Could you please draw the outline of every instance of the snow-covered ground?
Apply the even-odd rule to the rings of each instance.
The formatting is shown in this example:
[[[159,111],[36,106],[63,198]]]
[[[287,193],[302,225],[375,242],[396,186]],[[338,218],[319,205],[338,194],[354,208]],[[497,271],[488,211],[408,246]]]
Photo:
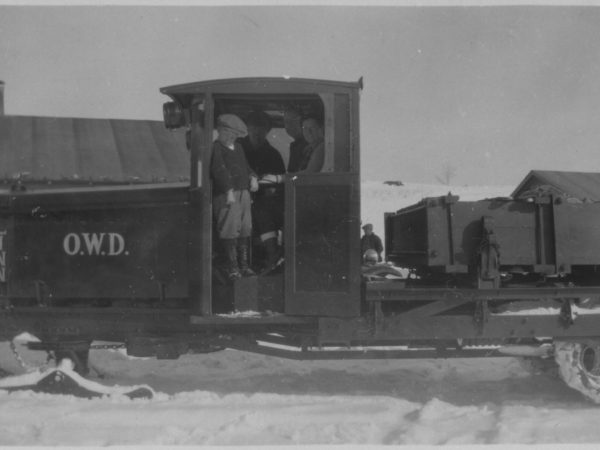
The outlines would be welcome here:
[[[541,370],[538,365],[514,358],[411,360],[292,361],[228,350],[202,355],[185,355],[177,360],[132,359],[117,350],[95,350],[91,352],[92,379],[108,385],[150,385],[157,394],[153,399],[130,400],[122,397],[88,399],[27,392],[0,393],[0,445],[118,446],[123,445],[252,445],[397,444],[408,445],[419,444],[460,446],[466,444],[600,444],[600,409],[566,386],[552,370]],[[367,181],[363,186],[363,222],[373,222],[377,233],[383,233],[382,214],[411,204],[426,196],[446,195],[449,190],[466,200],[509,195],[512,187],[501,187],[389,186]],[[0,347],[0,359],[20,369],[8,345],[4,342]],[[20,348],[26,361],[32,362],[44,356]]]

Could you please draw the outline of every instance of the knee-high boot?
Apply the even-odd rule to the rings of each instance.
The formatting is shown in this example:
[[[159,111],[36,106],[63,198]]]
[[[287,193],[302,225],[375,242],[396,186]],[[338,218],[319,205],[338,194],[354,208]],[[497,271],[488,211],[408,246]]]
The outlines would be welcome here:
[[[249,253],[249,238],[238,238],[238,247],[237,247],[239,262],[240,271],[242,276],[252,276],[256,275],[254,271],[250,268],[249,261],[250,258]]]
[[[238,264],[237,241],[236,239],[224,239],[223,243],[225,250],[227,260],[228,268],[228,275],[229,279],[233,280],[241,278],[241,276]]]

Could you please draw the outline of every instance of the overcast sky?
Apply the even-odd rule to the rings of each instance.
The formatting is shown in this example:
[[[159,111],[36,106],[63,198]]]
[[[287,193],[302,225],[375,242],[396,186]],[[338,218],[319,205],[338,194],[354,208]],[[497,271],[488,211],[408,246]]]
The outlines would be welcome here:
[[[428,183],[436,181],[449,166],[456,171],[452,181],[461,184],[516,184],[532,169],[600,171],[600,7],[544,6],[447,7],[399,6],[114,6],[34,6],[0,5],[0,78],[6,82],[5,114],[77,117],[162,119],[162,102],[169,100],[157,91],[162,86],[215,78],[282,75],[351,81],[364,77],[361,105],[362,179],[367,180],[397,180]]]

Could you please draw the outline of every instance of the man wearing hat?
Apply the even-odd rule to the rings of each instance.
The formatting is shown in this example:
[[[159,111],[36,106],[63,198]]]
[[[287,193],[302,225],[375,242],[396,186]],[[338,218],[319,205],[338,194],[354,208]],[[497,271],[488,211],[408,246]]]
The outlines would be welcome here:
[[[294,173],[299,171],[301,167],[304,151],[304,150],[308,144],[303,135],[302,124],[302,111],[298,108],[290,105],[284,112],[284,126],[288,135],[294,139],[289,146],[289,152],[288,173]]]
[[[263,261],[264,270],[269,271],[273,269],[281,262],[282,252],[278,244],[278,233],[283,227],[283,213],[284,206],[283,191],[280,184],[263,182],[259,183],[259,190],[252,195],[252,213],[254,233],[259,237],[264,256]],[[267,136],[271,128],[271,121],[268,115],[263,111],[253,111],[247,117],[245,122],[248,130],[248,135],[244,138],[238,140],[243,149],[250,167],[255,174],[261,179],[266,175],[285,175],[285,166],[279,151],[269,143]]]
[[[361,255],[365,256],[368,250],[374,250],[377,254],[377,262],[382,262],[382,257],[383,247],[381,239],[373,231],[373,225],[369,223],[362,227],[364,234],[361,239]]]
[[[251,202],[249,190],[255,192],[258,188],[258,181],[254,172],[250,169],[243,150],[239,144],[235,142],[237,138],[245,136],[247,132],[244,122],[234,114],[224,114],[218,117],[216,128],[218,136],[213,145],[210,171],[213,182],[213,208],[217,224],[218,235],[225,250],[228,266],[228,275],[231,280],[239,279],[243,276],[255,275],[249,266],[249,241],[252,231]]]

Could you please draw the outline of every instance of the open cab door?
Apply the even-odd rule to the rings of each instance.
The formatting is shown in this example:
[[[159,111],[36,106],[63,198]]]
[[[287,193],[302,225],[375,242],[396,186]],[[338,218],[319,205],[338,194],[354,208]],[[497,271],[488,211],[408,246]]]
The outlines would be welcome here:
[[[306,173],[288,174],[285,190],[286,194],[285,211],[285,313],[295,315],[306,315],[349,317],[360,315],[360,199],[358,108],[358,85],[353,89],[318,92],[323,102],[325,134],[325,156],[322,170],[318,173]]]
[[[359,179],[357,174],[307,174],[293,177],[286,186],[286,214],[285,277],[285,313],[295,315],[309,315],[345,317],[358,315],[360,311],[360,222],[358,213],[359,205]]]

